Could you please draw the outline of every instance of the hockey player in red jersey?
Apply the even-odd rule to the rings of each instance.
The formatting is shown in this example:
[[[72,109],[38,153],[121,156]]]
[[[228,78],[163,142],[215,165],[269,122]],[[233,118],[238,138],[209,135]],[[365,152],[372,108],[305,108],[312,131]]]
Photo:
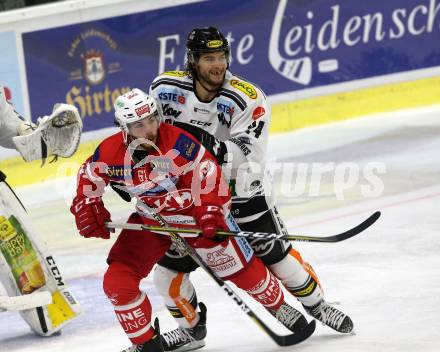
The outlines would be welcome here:
[[[229,215],[230,194],[216,160],[207,150],[188,133],[177,127],[167,124],[160,124],[154,99],[138,89],[133,90],[117,98],[115,102],[115,112],[116,122],[122,131],[107,138],[100,144],[92,156],[86,160],[79,171],[77,193],[71,207],[80,234],[85,237],[98,237],[107,239],[111,236],[105,222],[110,221],[110,212],[105,208],[102,198],[106,185],[113,182],[137,198],[136,210],[128,219],[128,223],[158,225],[151,212],[159,213],[172,227],[201,227],[203,235],[188,241],[217,275],[224,280],[229,280],[247,292],[293,330],[301,329],[308,324],[303,317],[295,315],[295,311],[284,300],[283,293],[277,280],[254,253],[247,241],[239,238],[220,239],[214,238],[216,229],[233,229],[232,219]],[[149,299],[139,288],[140,280],[148,275],[154,265],[165,253],[171,244],[170,237],[147,231],[122,230],[110,251],[107,259],[109,266],[104,276],[103,289],[113,306],[118,320],[133,345],[126,351],[147,352],[163,351],[157,320],[153,326]]]
[[[232,197],[232,214],[242,231],[286,233],[286,229],[270,194],[265,186],[264,173],[269,128],[271,117],[271,108],[264,93],[260,88],[229,71],[230,45],[224,35],[214,27],[194,29],[189,33],[187,43],[187,62],[185,71],[175,71],[165,72],[154,79],[150,88],[150,94],[157,100],[159,112],[163,120],[180,127],[194,135],[216,158],[220,165],[232,165],[231,179],[237,191]],[[347,333],[352,330],[353,324],[349,316],[327,303],[317,276],[311,267],[292,246],[290,242],[258,239],[249,241],[256,254],[283,283],[288,290],[300,301],[307,313],[339,332]],[[169,250],[155,270],[156,287],[166,301],[167,307],[179,324],[179,328],[163,334],[165,350],[180,352],[194,349],[200,343],[192,332],[202,329],[198,326],[197,305],[197,294],[188,274],[198,266],[187,256],[179,256]],[[183,299],[189,302],[187,309],[182,311],[177,303]],[[177,277],[181,277],[180,286],[170,290]],[[239,169],[252,171],[237,177]],[[201,321],[205,321],[204,316],[200,316]]]

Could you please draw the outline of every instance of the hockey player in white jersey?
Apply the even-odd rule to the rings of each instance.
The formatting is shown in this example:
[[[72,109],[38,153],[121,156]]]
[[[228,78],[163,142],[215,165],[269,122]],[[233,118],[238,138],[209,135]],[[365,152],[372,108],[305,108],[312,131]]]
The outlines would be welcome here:
[[[150,94],[157,100],[163,120],[175,124],[196,136],[216,157],[219,163],[229,165],[224,171],[231,174],[232,184],[235,188],[231,213],[242,230],[258,232],[286,232],[285,228],[271,197],[265,193],[264,168],[271,110],[264,93],[255,85],[229,72],[230,47],[226,38],[214,27],[191,30],[187,42],[187,65],[185,71],[166,72],[155,78],[150,88]],[[203,347],[206,333],[206,308],[202,303],[199,313],[196,291],[189,278],[189,273],[197,267],[188,256],[180,256],[177,252],[170,250],[159,263],[154,278],[157,289],[164,298],[168,309],[179,324],[179,328],[162,335],[165,351],[186,351]],[[348,334],[354,325],[348,316],[327,303],[324,299],[322,289],[317,277],[311,266],[303,260],[299,252],[293,249],[290,242],[270,241],[260,239],[250,241],[255,252],[301,303],[308,314],[337,331]],[[304,318],[300,312],[295,312]]]
[[[0,296],[0,311],[13,310],[18,311],[34,332],[43,336],[50,336],[57,332],[79,315],[81,310],[79,304],[66,285],[54,258],[47,250],[44,242],[38,235],[20,201],[6,182],[6,175],[0,171],[0,281],[6,290],[8,296]],[[82,121],[76,108],[66,104],[55,105],[52,115],[40,118],[37,125],[24,120],[7,101],[4,88],[0,85],[0,143],[1,147],[17,149],[25,161],[42,160],[43,164],[47,157],[70,157],[77,150],[82,130]]]

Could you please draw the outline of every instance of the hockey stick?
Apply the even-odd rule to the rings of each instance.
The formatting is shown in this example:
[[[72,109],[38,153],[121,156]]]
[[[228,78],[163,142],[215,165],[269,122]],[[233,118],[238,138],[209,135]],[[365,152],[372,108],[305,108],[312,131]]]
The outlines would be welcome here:
[[[308,242],[316,242],[331,243],[343,241],[352,237],[364,231],[377,221],[381,214],[380,211],[374,213],[361,223],[354,227],[344,232],[326,237],[313,236],[295,235],[271,233],[253,232],[245,231],[235,232],[217,231],[217,236],[230,237],[244,237],[248,239],[286,240]],[[197,237],[203,232],[199,229],[193,229],[170,227],[151,226],[139,224],[133,224],[109,222],[105,225],[109,228],[117,228],[135,230],[147,230],[167,235],[171,233],[176,233],[180,236],[189,237]]]
[[[313,334],[316,324],[315,320],[311,321],[304,329],[297,333],[293,333],[288,335],[278,335],[263,322],[255,313],[232,289],[229,285],[220,278],[217,275],[203,260],[193,247],[188,244],[185,239],[176,232],[170,231],[169,234],[178,248],[189,254],[192,258],[223,290],[228,296],[232,298],[237,305],[263,330],[272,340],[280,346],[289,346],[297,344],[305,340]],[[150,215],[164,227],[168,227],[168,224],[160,214],[153,212],[155,211],[144,204],[144,208],[148,208]]]
[[[39,292],[34,292],[30,294],[26,295],[18,296],[0,296],[0,312],[6,311],[25,310],[43,306],[47,305],[52,303],[52,294],[48,291],[43,291]]]

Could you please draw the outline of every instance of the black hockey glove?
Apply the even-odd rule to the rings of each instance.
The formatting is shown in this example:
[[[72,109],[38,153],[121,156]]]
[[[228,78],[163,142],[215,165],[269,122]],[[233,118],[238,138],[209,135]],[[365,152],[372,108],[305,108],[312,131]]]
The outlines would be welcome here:
[[[227,150],[226,144],[217,139],[216,137],[202,129],[202,128],[185,123],[175,121],[174,125],[181,128],[195,137],[217,160],[217,164],[221,165],[226,162],[225,157]]]

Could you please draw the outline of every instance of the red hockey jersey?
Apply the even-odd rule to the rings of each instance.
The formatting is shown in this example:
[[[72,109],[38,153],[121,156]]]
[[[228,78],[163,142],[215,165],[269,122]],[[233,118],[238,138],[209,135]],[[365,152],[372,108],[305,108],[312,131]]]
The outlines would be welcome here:
[[[117,133],[105,139],[81,167],[78,176],[77,196],[88,198],[103,196],[105,186],[110,182],[117,183],[138,200],[136,210],[150,224],[152,219],[151,210],[161,214],[168,223],[178,225],[196,225],[192,214],[196,206],[205,205],[215,205],[224,209],[227,215],[230,201],[230,195],[228,187],[223,178],[221,170],[213,156],[197,141],[188,133],[177,127],[167,124],[160,124],[157,141],[154,152],[144,153],[140,159],[137,151],[133,159],[129,147],[125,144],[122,132]]]

